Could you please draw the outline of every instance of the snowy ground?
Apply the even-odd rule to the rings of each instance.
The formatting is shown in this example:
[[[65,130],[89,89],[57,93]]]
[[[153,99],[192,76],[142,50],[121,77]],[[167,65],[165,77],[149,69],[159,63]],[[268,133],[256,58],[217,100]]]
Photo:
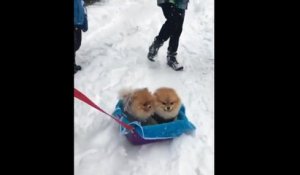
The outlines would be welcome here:
[[[116,104],[118,90],[124,87],[131,87],[135,88],[146,87],[153,91],[158,87],[167,86],[176,89],[186,108],[186,113],[189,119],[197,128],[194,135],[183,135],[176,140],[139,146],[132,146],[118,131],[118,125],[110,118],[80,101],[75,99],[74,109],[75,115],[75,175],[203,175],[214,175],[214,169],[214,4],[213,0],[190,0],[189,7],[186,14],[178,51],[178,61],[184,65],[184,72],[176,72],[166,66],[166,57],[168,42],[161,48],[155,63],[148,61],[146,57],[148,48],[165,20],[161,9],[156,4],[156,0],[107,0],[102,3],[97,3],[88,7],[89,31],[83,34],[82,45],[76,56],[77,63],[84,68],[75,75],[75,87],[84,93],[106,111],[112,113]]]

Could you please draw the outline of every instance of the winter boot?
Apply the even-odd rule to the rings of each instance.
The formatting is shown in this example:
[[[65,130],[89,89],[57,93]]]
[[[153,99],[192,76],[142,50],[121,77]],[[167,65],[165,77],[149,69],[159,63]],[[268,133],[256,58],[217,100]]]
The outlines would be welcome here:
[[[176,52],[168,52],[167,57],[167,64],[176,71],[180,71],[183,70],[183,66],[179,64],[176,58],[177,54]]]
[[[81,66],[74,64],[74,74],[78,72],[77,71],[81,70]]]
[[[147,56],[150,61],[155,61],[153,58],[157,55],[159,48],[163,45],[163,41],[160,41],[156,38],[155,37],[154,41],[149,48],[149,51]]]

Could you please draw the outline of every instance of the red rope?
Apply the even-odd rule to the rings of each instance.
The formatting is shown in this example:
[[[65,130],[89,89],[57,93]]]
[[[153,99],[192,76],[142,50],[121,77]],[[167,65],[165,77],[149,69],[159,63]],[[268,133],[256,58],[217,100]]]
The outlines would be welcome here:
[[[74,97],[75,97],[82,101],[86,103],[103,113],[109,116],[115,120],[117,122],[124,127],[129,130],[133,130],[134,128],[131,126],[125,123],[118,119],[106,112],[94,103],[86,96],[78,90],[75,87],[74,90]]]

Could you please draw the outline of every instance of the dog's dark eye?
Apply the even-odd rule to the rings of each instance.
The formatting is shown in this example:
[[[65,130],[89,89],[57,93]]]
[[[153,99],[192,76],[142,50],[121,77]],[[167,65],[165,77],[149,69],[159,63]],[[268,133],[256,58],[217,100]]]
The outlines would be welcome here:
[[[172,102],[169,104],[173,105],[175,103]]]
[[[166,105],[166,103],[164,102],[161,103],[164,105]]]

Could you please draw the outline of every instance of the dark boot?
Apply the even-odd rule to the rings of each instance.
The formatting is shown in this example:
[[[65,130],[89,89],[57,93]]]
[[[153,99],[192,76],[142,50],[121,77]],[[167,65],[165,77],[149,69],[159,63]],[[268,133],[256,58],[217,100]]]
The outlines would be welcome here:
[[[163,41],[159,41],[157,38],[157,36],[154,40],[154,41],[149,48],[149,51],[147,56],[150,61],[155,61],[153,58],[157,55],[159,48],[163,45]]]
[[[176,52],[168,52],[167,57],[167,64],[176,71],[178,71],[183,70],[183,66],[179,64],[176,58],[177,54]]]
[[[81,70],[82,69],[81,66],[74,64],[74,74],[78,72],[77,71]]]

